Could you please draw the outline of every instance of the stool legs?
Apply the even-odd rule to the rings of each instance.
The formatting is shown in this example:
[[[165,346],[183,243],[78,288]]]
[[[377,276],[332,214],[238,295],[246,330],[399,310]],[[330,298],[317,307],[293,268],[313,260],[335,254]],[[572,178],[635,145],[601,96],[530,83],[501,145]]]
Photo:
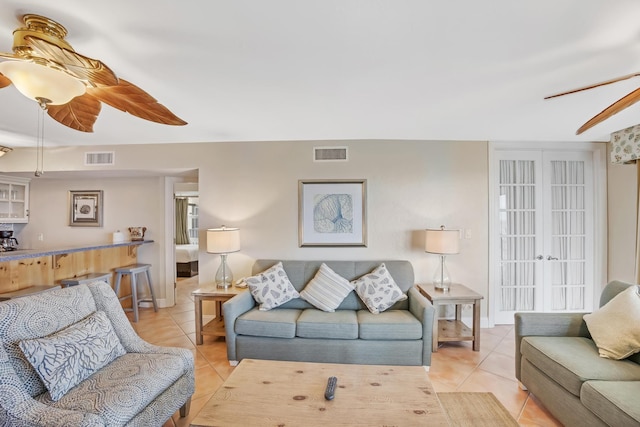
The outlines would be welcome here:
[[[139,274],[145,273],[147,283],[151,296],[151,301],[153,304],[154,311],[157,312],[157,303],[154,290],[152,285],[149,268],[148,268],[143,271],[117,271],[116,282],[114,290],[120,301],[128,298],[132,298],[132,309],[124,309],[128,311],[133,311],[134,315],[133,322],[138,322],[139,317],[138,308],[140,302],[146,302],[150,300],[138,299],[138,289],[137,287],[138,283],[137,277]],[[122,276],[125,274],[130,274],[131,294],[121,297],[119,295]]]

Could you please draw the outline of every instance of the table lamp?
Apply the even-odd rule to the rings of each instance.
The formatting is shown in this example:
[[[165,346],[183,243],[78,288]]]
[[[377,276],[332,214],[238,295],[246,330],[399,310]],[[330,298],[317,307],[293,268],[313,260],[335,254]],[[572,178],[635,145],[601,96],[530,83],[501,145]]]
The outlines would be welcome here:
[[[456,229],[446,230],[443,224],[439,229],[426,229],[425,248],[425,252],[440,255],[441,261],[434,275],[433,282],[435,288],[445,291],[449,290],[451,282],[451,278],[447,269],[445,262],[446,255],[456,254],[459,253],[459,230]]]
[[[229,253],[240,251],[240,236],[238,228],[228,228],[222,225],[220,228],[210,229],[207,230],[207,253],[220,254],[221,258],[221,263],[218,269],[215,277],[215,281],[218,288],[227,288],[231,286],[233,281],[233,276],[231,270],[227,264],[226,258]]]

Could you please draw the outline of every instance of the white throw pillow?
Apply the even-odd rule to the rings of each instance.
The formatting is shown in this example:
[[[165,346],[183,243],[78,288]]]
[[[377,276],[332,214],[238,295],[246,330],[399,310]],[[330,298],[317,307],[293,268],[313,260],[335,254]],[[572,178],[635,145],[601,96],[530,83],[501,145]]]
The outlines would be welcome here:
[[[300,293],[301,298],[308,302],[319,309],[328,312],[334,312],[350,292],[354,290],[354,286],[346,279],[336,273],[323,262],[318,271],[314,277],[305,287]]]
[[[49,391],[52,400],[57,401],[69,390],[120,356],[126,353],[107,316],[103,311],[98,311],[84,319],[64,329],[46,337],[19,341],[19,346],[27,359],[36,371]]]
[[[280,262],[263,272],[245,279],[245,282],[248,286],[252,295],[258,304],[260,304],[259,309],[263,311],[267,311],[283,304],[295,298],[299,298],[300,296],[291,283],[283,267],[281,262]]]
[[[398,286],[388,271],[384,263],[382,264],[369,273],[351,282],[355,287],[356,292],[368,308],[371,313],[376,314],[383,312],[395,304],[396,302],[406,300],[407,297]]]
[[[600,357],[620,360],[640,351],[640,286],[631,286],[613,298],[598,310],[583,317],[590,333],[599,350]]]

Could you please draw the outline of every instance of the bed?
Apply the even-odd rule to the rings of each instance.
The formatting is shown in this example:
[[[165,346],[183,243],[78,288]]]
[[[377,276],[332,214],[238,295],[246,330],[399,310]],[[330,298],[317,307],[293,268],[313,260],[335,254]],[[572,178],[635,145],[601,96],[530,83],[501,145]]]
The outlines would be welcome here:
[[[183,245],[175,245],[176,259],[176,271],[177,277],[192,277],[198,274],[198,261],[199,245],[195,244],[187,244]]]

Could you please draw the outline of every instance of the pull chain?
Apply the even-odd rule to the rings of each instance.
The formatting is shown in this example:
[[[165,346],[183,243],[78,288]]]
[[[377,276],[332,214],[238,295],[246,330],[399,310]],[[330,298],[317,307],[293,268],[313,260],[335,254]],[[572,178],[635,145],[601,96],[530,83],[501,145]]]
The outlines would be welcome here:
[[[45,98],[37,98],[40,108],[38,114],[38,120],[36,154],[36,169],[34,174],[37,178],[44,174],[44,119],[44,113],[47,109],[47,105],[50,101]]]

